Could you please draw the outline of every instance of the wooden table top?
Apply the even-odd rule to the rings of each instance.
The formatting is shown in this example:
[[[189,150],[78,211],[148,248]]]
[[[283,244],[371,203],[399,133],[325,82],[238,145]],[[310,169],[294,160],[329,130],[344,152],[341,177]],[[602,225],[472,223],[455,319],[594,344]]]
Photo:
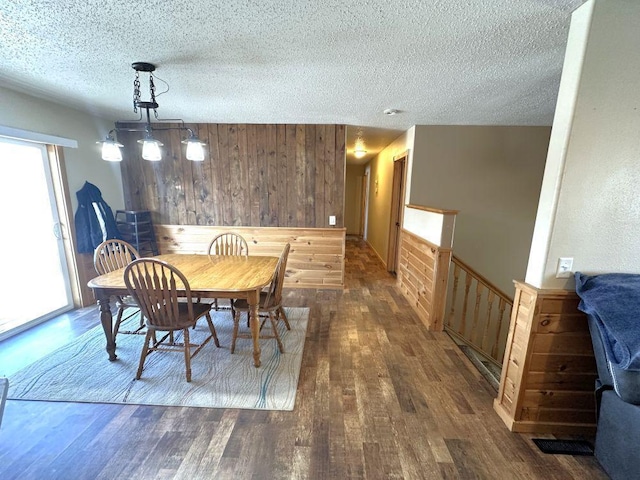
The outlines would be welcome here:
[[[153,257],[167,262],[179,269],[186,276],[192,291],[205,292],[215,292],[219,291],[232,292],[243,292],[264,287],[271,282],[278,261],[278,257],[266,256],[213,256],[193,254],[166,254]],[[125,269],[121,269],[96,277],[88,282],[89,287],[95,289],[126,289],[123,273]]]

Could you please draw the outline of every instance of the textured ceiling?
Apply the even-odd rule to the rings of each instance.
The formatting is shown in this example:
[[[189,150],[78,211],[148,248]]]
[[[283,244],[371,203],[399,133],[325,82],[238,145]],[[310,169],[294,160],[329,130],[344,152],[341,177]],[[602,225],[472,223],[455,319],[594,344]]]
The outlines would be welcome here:
[[[158,77],[168,82],[171,90],[158,98],[160,118],[182,118],[188,122],[237,123],[340,123],[361,127],[369,157],[413,124],[551,125],[554,111],[571,13],[585,0],[359,0],[353,1],[251,0],[237,1],[183,0],[101,1],[93,0],[39,1],[3,0],[0,4],[0,82],[5,86],[115,120],[136,118],[131,106],[134,73],[130,66],[135,60],[156,63]],[[351,151],[357,130],[349,127],[347,148]],[[389,107],[401,112],[393,117],[381,113]],[[157,80],[158,91],[165,89]]]

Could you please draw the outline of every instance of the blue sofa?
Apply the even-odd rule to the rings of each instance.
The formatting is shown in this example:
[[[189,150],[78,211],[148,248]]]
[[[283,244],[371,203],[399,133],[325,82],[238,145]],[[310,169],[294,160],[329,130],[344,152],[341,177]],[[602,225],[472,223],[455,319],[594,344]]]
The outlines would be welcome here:
[[[640,478],[640,320],[637,315],[640,310],[640,275],[624,274],[584,275],[578,272],[576,276],[576,291],[581,299],[579,307],[587,316],[597,366],[598,376],[595,387],[597,414],[597,427],[595,445],[595,456],[612,480]]]

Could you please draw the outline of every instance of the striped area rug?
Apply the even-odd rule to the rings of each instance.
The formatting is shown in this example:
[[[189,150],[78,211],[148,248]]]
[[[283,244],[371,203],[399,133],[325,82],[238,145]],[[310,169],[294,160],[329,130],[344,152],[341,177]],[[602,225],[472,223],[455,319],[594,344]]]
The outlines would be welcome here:
[[[98,326],[47,356],[11,376],[8,398],[12,399],[104,403],[272,410],[293,410],[309,314],[308,308],[284,308],[292,328],[289,332],[281,321],[278,328],[284,345],[285,354],[280,354],[275,339],[261,339],[261,368],[253,367],[252,344],[251,339],[238,339],[234,355],[229,354],[233,324],[230,311],[212,311],[213,320],[221,345],[218,349],[211,340],[192,360],[192,382],[186,382],[185,375],[184,355],[179,352],[154,352],[148,357],[140,381],[135,378],[144,336],[119,334],[117,338],[117,361],[108,361],[102,328]],[[206,323],[202,318],[194,331],[190,330],[191,341],[196,341],[208,332]],[[126,321],[136,324],[137,318]]]

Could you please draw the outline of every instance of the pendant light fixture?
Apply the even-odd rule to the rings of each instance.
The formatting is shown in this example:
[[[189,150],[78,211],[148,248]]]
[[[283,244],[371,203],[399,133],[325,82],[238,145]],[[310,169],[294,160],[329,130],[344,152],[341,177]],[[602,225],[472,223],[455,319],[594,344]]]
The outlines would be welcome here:
[[[116,121],[114,129],[110,130],[105,140],[96,143],[102,144],[102,160],[118,162],[122,160],[122,149],[124,145],[116,140],[115,135],[119,132],[139,132],[144,133],[143,138],[137,141],[142,145],[142,158],[149,161],[160,161],[162,157],[162,143],[153,137],[153,131],[172,130],[182,130],[188,133],[188,137],[180,143],[186,144],[186,159],[193,161],[203,161],[205,156],[203,147],[205,143],[201,142],[193,130],[185,126],[182,119],[170,119],[164,120],[158,118],[157,110],[159,106],[156,100],[155,86],[153,73],[157,67],[153,64],[144,62],[134,62],[131,66],[135,71],[133,102],[134,113],[140,112],[140,118],[133,121]],[[149,100],[142,100],[140,92],[140,72],[148,74],[149,80]],[[179,126],[164,126],[160,123],[152,124],[150,110],[153,110],[155,119],[161,122],[176,122],[182,124]],[[140,122],[140,127],[130,127],[130,123]]]

